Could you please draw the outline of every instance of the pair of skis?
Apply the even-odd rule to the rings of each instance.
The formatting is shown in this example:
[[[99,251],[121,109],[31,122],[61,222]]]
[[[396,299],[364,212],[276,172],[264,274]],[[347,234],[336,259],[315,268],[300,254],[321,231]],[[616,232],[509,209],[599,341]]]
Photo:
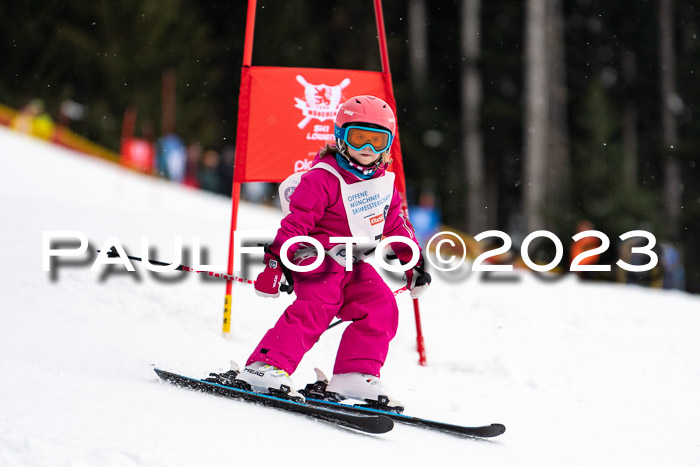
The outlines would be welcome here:
[[[476,427],[469,427],[439,422],[365,406],[353,405],[330,401],[307,396],[305,402],[298,402],[279,396],[258,393],[229,385],[226,379],[217,377],[205,379],[197,379],[158,369],[155,369],[156,374],[163,380],[177,386],[226,397],[255,403],[298,414],[367,433],[379,434],[389,432],[396,422],[469,437],[487,438],[497,436],[505,432],[505,426],[501,424],[494,424]],[[308,396],[314,393],[307,391]]]

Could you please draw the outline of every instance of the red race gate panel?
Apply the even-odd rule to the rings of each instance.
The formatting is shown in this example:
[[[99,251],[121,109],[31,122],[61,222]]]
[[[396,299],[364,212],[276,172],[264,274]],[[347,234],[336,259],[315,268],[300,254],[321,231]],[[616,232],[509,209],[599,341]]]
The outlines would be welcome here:
[[[393,106],[393,99],[387,98],[382,73],[354,70],[265,67],[243,67],[238,118],[237,151],[235,174],[235,182],[279,182],[295,172],[308,170],[313,159],[321,147],[334,141],[334,119],[340,105],[354,95],[368,94],[380,97]]]

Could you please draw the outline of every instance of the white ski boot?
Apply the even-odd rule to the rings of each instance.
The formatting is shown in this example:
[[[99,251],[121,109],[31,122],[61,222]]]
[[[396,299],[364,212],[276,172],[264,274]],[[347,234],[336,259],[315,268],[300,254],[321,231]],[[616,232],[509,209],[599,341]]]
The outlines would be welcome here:
[[[304,396],[299,393],[295,390],[289,374],[285,371],[263,362],[254,362],[243,369],[236,378],[236,380],[248,383],[253,391],[272,395],[290,399],[299,402],[304,402]]]
[[[339,399],[355,399],[367,402],[369,406],[380,409],[399,412],[403,412],[404,404],[390,397],[387,390],[378,377],[372,375],[353,372],[355,373],[335,374],[326,388],[326,392],[338,394]]]

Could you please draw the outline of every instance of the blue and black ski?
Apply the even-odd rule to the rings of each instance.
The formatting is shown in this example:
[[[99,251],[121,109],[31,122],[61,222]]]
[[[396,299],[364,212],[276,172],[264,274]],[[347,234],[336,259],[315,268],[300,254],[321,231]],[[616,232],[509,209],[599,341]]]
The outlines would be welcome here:
[[[373,405],[369,403],[363,404],[349,404],[339,399],[336,394],[327,392],[328,380],[321,370],[316,369],[318,380],[312,384],[308,384],[304,390],[298,391],[306,397],[305,405],[314,407],[341,411],[348,414],[363,415],[377,415],[385,417],[397,422],[417,427],[430,429],[461,436],[477,438],[489,438],[498,436],[504,433],[506,429],[503,424],[494,424],[483,426],[464,426],[451,424],[405,415],[393,409],[384,408],[375,401]],[[235,379],[238,373],[237,369],[221,374],[212,373],[208,379],[226,387],[241,385],[240,381]]]
[[[326,391],[328,380],[321,370],[316,369],[318,381],[312,384],[307,384],[306,389],[298,391],[306,397],[306,403],[312,406],[330,408],[356,414],[377,414],[386,416],[397,422],[414,426],[436,430],[447,433],[471,437],[486,438],[496,437],[504,433],[506,429],[503,424],[494,424],[483,426],[464,426],[451,424],[410,416],[403,414],[403,407],[397,409],[388,407],[383,408],[377,401],[357,404],[349,404],[339,398],[337,394]]]
[[[247,390],[224,385],[217,382],[197,379],[161,370],[155,369],[156,374],[163,380],[177,386],[224,397],[242,400],[294,413],[301,414],[316,419],[367,433],[379,434],[389,432],[395,424],[391,418],[383,414],[365,413],[351,413],[333,408],[309,404],[270,395],[262,394]]]
[[[397,422],[418,427],[431,429],[451,434],[462,435],[469,437],[486,438],[496,437],[504,433],[506,429],[504,425],[496,423],[483,426],[466,426],[450,424],[379,409],[362,405],[351,405],[344,403],[319,399],[310,398],[306,397],[306,404],[321,408],[331,408],[353,414],[376,414],[386,416]]]

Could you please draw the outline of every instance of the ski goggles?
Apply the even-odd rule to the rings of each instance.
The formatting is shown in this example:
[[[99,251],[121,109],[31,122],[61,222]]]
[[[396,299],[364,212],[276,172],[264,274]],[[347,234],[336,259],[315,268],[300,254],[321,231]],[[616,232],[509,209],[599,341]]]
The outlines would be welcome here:
[[[356,151],[360,151],[367,147],[377,154],[387,151],[393,142],[393,136],[390,131],[383,129],[352,125],[342,128],[335,127],[335,137],[342,140],[351,148]]]

